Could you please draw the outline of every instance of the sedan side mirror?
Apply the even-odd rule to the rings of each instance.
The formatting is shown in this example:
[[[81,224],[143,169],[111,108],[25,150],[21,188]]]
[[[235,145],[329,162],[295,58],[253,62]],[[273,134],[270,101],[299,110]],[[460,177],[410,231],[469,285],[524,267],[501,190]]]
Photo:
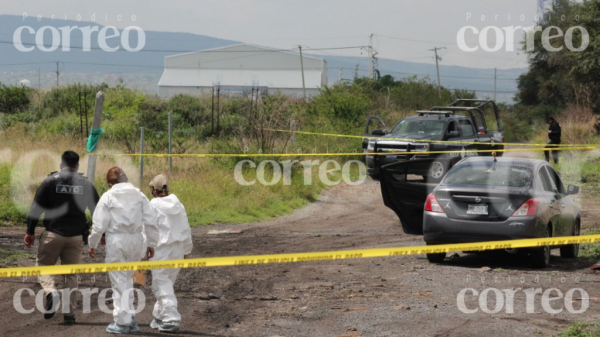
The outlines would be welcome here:
[[[451,138],[455,138],[460,137],[460,132],[458,131],[452,131],[448,132],[448,137]]]
[[[570,195],[575,195],[579,193],[579,186],[577,186],[569,184],[567,190],[567,194]]]
[[[378,129],[376,129],[372,131],[371,134],[377,136],[382,136],[386,135],[386,132],[384,130]]]

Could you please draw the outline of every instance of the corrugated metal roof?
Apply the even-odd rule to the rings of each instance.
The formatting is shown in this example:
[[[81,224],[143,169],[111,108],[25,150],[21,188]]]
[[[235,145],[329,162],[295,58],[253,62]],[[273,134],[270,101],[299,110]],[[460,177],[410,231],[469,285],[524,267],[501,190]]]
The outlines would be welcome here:
[[[211,86],[217,83],[224,85],[250,85],[257,84],[277,88],[302,88],[302,78],[299,55],[268,48],[251,45],[244,44],[165,57],[165,69],[158,86]],[[327,83],[327,65],[325,60],[310,56],[303,56],[305,81],[307,88],[317,88]]]

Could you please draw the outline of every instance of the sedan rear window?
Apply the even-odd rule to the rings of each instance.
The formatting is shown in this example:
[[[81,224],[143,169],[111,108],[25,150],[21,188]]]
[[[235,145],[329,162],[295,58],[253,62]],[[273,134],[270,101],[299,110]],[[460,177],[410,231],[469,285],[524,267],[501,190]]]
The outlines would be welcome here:
[[[529,168],[522,166],[515,165],[514,163],[486,161],[484,162],[469,162],[455,166],[446,176],[441,185],[445,185],[493,186],[522,187],[530,186],[532,178],[532,173]]]

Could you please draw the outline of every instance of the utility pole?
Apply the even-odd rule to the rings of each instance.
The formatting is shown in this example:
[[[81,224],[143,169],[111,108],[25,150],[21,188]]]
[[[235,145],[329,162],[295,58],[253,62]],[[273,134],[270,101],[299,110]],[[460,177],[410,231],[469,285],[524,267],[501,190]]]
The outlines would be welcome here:
[[[371,34],[370,37],[368,50],[368,54],[369,60],[368,59],[369,65],[369,78],[372,79],[374,78],[374,73],[373,54],[373,46],[372,48],[373,40],[373,34]]]
[[[359,63],[357,63],[355,67],[355,71],[354,76],[355,79],[358,78]]]
[[[96,95],[93,124],[92,125],[92,131],[100,129],[102,113],[103,111],[104,93],[100,90]],[[95,173],[97,156],[93,154],[96,153],[99,145],[99,140],[94,149],[90,154],[88,158],[88,162],[87,175],[89,181],[93,184],[95,179]]]
[[[306,95],[305,82],[304,71],[303,60],[302,51],[302,47],[300,44],[299,46],[300,60],[301,66],[302,80],[303,92],[303,96],[305,103],[306,101]]]
[[[430,51],[434,51],[436,63],[437,78],[438,92],[438,96],[441,97],[441,86],[439,68],[439,61],[443,60],[441,59],[443,58],[439,57],[437,51],[443,49],[447,49],[444,47],[439,48],[437,47],[432,48],[434,49],[430,49]]]
[[[56,77],[57,75],[56,79],[57,87],[59,86],[59,74],[60,76],[59,67],[59,62],[56,62]]]
[[[496,94],[497,82],[496,84],[497,80],[497,70],[495,67],[494,72],[494,103],[496,100]]]

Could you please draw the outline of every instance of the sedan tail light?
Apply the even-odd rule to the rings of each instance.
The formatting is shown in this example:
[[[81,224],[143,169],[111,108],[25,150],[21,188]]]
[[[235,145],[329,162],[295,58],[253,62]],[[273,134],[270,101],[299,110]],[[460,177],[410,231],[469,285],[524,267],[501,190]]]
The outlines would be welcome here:
[[[512,216],[532,216],[536,215],[537,208],[540,202],[538,199],[533,198],[526,201],[514,212]]]
[[[432,193],[427,196],[424,209],[426,211],[438,213],[445,213],[442,208],[441,206],[435,197],[433,193]]]

